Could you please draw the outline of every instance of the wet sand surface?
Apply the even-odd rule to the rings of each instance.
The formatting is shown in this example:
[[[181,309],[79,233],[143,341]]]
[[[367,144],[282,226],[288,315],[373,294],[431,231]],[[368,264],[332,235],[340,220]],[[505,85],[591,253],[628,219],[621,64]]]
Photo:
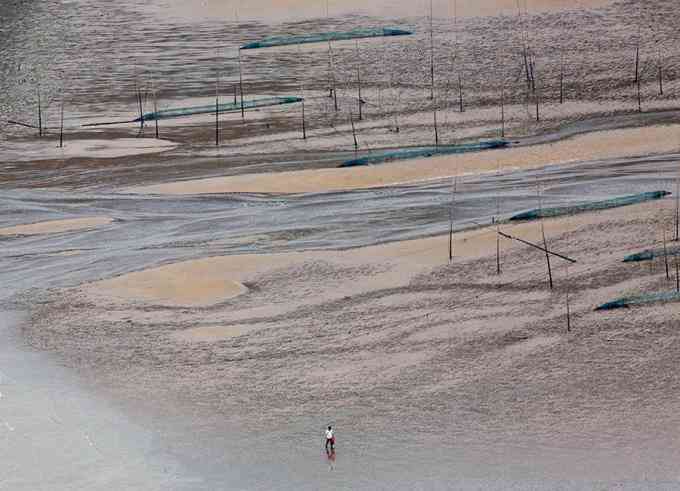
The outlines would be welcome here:
[[[671,230],[673,199],[544,222],[550,247],[579,261],[568,270],[555,258],[555,291],[546,289],[545,255],[503,239],[501,275],[496,277],[492,221],[538,206],[537,186],[543,206],[566,205],[653,190],[676,191],[678,148],[677,7],[674,1],[526,2],[530,14],[517,15],[513,1],[458,1],[455,24],[449,2],[434,2],[435,101],[429,100],[429,4],[330,2],[328,19],[322,1],[221,4],[214,2],[49,2],[0,4],[0,229],[9,233],[0,235],[0,439],[0,456],[11,472],[0,477],[0,489],[528,489],[676,489],[678,453],[677,303],[602,314],[591,311],[597,303],[634,292],[672,289],[661,264],[622,265],[622,255],[659,243],[662,219]],[[229,102],[238,83],[237,45],[265,36],[388,24],[416,29],[411,38],[332,44],[339,112],[329,97],[328,47],[289,47],[243,55],[246,97],[305,94],[308,140],[300,138],[300,105],[219,116],[220,145],[216,147],[213,115],[160,122],[158,141],[152,124],[82,127],[89,123],[136,118],[140,88],[143,110],[151,110],[156,89],[160,109],[214,103],[216,77],[220,101]],[[355,121],[359,152],[433,144],[433,111],[436,107],[442,144],[500,137],[500,86],[505,98],[506,135],[515,147],[504,151],[388,164],[345,172],[334,167],[354,154],[350,116],[357,113],[357,68],[363,81],[363,121]],[[536,59],[538,91],[529,89],[519,68],[523,28],[529,34]],[[641,114],[631,73],[638,24],[641,28]],[[452,173],[459,175],[453,210],[455,260],[447,262]],[[322,451],[323,427],[335,424],[339,447],[333,460]],[[540,240],[538,223],[501,227],[528,240]],[[36,126],[39,85],[45,136],[33,128],[4,124],[8,118]],[[566,68],[566,102],[558,103],[559,50]],[[569,290],[574,329],[566,332],[564,303]],[[64,100],[65,149],[58,149],[60,107]],[[664,94],[656,92],[658,59],[664,63]],[[457,75],[464,81],[465,111],[459,111]],[[155,195],[168,187],[178,195]],[[533,117],[538,96],[541,119]]]
[[[134,423],[112,406],[92,399],[91,392],[85,390],[73,373],[60,366],[43,353],[38,353],[26,346],[16,335],[16,327],[23,320],[20,312],[3,310],[0,314],[0,436],[0,456],[3,466],[0,489],[15,490],[58,489],[114,489],[128,490],[195,489],[187,469],[183,469],[156,444],[157,437],[153,432]]]

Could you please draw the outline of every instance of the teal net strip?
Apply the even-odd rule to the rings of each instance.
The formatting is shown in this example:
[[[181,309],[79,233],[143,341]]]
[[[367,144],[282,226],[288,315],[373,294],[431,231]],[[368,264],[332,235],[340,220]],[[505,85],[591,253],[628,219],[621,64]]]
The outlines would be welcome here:
[[[391,28],[365,28],[344,32],[334,32],[318,33],[290,36],[276,36],[268,37],[258,41],[246,44],[240,47],[243,50],[265,48],[279,46],[314,43],[376,37],[384,37],[410,35],[414,32],[401,29]]]
[[[624,257],[623,262],[638,262],[652,260],[658,257],[662,257],[665,255],[670,256],[674,256],[680,254],[680,246],[674,246],[668,247],[665,251],[663,248],[653,249],[649,249],[636,253],[628,255]]]
[[[633,296],[620,298],[613,301],[602,304],[595,309],[597,311],[610,310],[632,306],[661,302],[665,302],[680,301],[680,293],[676,292],[661,292],[659,293],[644,294]]]
[[[534,209],[511,216],[509,221],[529,220],[533,220],[546,217],[553,217],[574,214],[583,212],[607,209],[641,203],[646,201],[659,199],[671,194],[666,191],[652,191],[633,195],[620,197],[599,201],[582,203],[577,205],[547,208]]]
[[[210,105],[166,109],[143,114],[144,121],[149,121],[176,118],[187,116],[212,113],[216,113],[216,104]],[[250,109],[302,102],[303,99],[299,97],[272,97],[270,98],[256,99],[243,102],[243,108],[247,110]],[[241,110],[241,104],[238,100],[236,103],[225,103],[217,105],[218,112],[233,112]],[[140,117],[134,121],[140,121]]]
[[[397,160],[413,159],[414,158],[470,152],[496,148],[501,148],[509,144],[502,140],[495,140],[484,142],[467,144],[430,147],[424,147],[395,150],[374,153],[343,162],[339,167],[348,167],[382,163]]]

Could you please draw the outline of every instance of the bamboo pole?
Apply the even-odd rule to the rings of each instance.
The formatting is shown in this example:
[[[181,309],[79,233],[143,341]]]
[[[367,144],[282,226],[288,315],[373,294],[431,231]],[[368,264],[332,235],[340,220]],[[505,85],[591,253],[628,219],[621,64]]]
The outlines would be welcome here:
[[[154,119],[155,125],[155,135],[156,139],[159,139],[159,131],[158,114],[157,93],[155,86],[154,87],[153,93],[154,101],[153,100],[154,107],[154,111],[155,115],[156,115]]]
[[[328,44],[329,66],[329,74],[331,85],[331,92],[334,102],[334,108],[336,112],[338,111],[337,90],[337,86],[335,77],[334,72],[334,66],[333,55],[331,43],[329,39]]]
[[[505,111],[504,107],[505,103],[505,94],[504,87],[505,89],[504,80],[502,80],[501,83],[501,95],[500,99],[501,117],[501,137],[505,138]]]
[[[39,85],[38,88],[38,123],[39,135],[40,139],[43,135],[42,126],[42,112],[41,95]]]
[[[454,255],[453,233],[454,227],[455,200],[457,189],[457,173],[452,182],[451,197],[451,201],[449,209],[449,219],[450,223],[449,232],[449,262],[451,263],[453,259]]]
[[[638,75],[636,83],[637,87],[637,94],[638,112],[640,113],[642,112],[641,101],[641,83],[640,76]]]
[[[305,109],[305,105],[304,82],[304,77],[301,77],[300,80],[301,103],[302,129],[302,136],[303,140],[306,140],[306,132]],[[298,55],[298,59],[302,60],[301,59],[301,55],[300,44],[297,45]]]
[[[664,256],[665,272],[667,280],[670,280],[669,270],[668,257],[667,250],[666,231],[664,226],[663,229],[663,248]]]
[[[60,126],[59,147],[63,149],[63,138],[64,116],[64,103],[63,94],[62,96],[60,112]]]
[[[567,328],[567,332],[571,332],[571,322],[570,301],[570,296],[569,298],[570,290],[569,265],[567,263],[566,270],[566,312]]]
[[[215,147],[219,146],[219,69],[216,74],[216,78],[215,107]]]
[[[560,104],[564,104],[564,68],[563,53],[561,50],[560,57],[560,82],[559,80],[560,88]]]
[[[549,287],[552,291],[554,285],[553,284],[553,280],[550,260],[550,256],[547,252],[548,248],[547,242],[545,234],[544,221],[542,215],[540,221],[541,234],[544,248],[546,252],[546,260],[548,273],[549,283]],[[537,192],[539,204],[539,215],[541,215],[542,204],[540,184],[537,184]]]
[[[141,131],[144,127],[143,106],[141,91],[136,76],[135,77],[135,89],[137,94],[137,98],[140,117],[140,129]]]
[[[500,191],[498,191],[498,184],[497,182],[496,205],[496,215],[494,216],[494,220],[496,224],[496,274],[499,275],[501,274],[500,258],[500,197]],[[500,159],[497,162],[497,168],[496,177],[498,181],[500,174]]]
[[[433,0],[430,0],[430,61],[431,89],[430,99],[434,101],[434,85],[435,81],[434,68],[434,52],[433,29]]]
[[[433,117],[434,129],[435,143],[435,147],[438,147],[439,143],[438,131],[437,116],[437,111],[436,104],[433,103]]]
[[[659,95],[663,96],[664,93],[663,88],[663,69],[661,53],[661,48],[659,45],[658,52],[658,73]]]
[[[360,74],[361,63],[359,57],[359,49],[358,40],[356,40],[356,49],[357,71],[357,75],[358,97],[358,111],[359,121],[362,121],[363,117],[362,112],[362,106],[363,102],[361,94],[361,72]]]
[[[238,54],[239,79],[240,102],[242,120],[246,119],[245,118],[244,100],[243,87],[242,67],[241,56],[241,50],[239,47]]]
[[[358,144],[355,127],[352,113],[350,112],[350,120],[353,138],[355,154],[358,152]]]
[[[501,231],[496,232],[502,237],[509,239],[514,240],[551,255],[572,263],[578,262],[574,259],[559,253],[557,253],[539,245],[535,244],[531,242]]]
[[[539,123],[540,121],[539,105],[540,103],[540,92],[541,91],[536,88],[535,81],[534,84],[534,92],[535,106],[536,122]]]
[[[680,241],[680,173],[676,177],[676,181],[675,204],[675,234],[674,241]]]

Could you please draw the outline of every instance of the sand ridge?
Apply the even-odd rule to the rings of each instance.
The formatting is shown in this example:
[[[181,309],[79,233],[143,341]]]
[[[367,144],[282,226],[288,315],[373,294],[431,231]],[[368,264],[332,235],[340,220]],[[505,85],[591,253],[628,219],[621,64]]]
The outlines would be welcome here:
[[[150,194],[179,195],[225,193],[312,193],[388,186],[449,177],[459,174],[489,172],[499,168],[505,170],[539,167],[581,161],[616,158],[678,151],[677,134],[680,124],[605,131],[580,135],[554,143],[462,154],[392,162],[376,165],[347,168],[336,168],[249,174],[193,180],[130,188],[128,192]]]

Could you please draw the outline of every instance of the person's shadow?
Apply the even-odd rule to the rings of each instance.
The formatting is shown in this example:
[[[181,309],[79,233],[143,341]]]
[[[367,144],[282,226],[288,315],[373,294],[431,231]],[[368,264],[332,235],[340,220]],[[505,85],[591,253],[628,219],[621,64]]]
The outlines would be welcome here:
[[[329,471],[335,470],[334,469],[334,468],[336,457],[336,453],[334,449],[330,449],[329,451],[327,448],[326,453],[329,466]]]

